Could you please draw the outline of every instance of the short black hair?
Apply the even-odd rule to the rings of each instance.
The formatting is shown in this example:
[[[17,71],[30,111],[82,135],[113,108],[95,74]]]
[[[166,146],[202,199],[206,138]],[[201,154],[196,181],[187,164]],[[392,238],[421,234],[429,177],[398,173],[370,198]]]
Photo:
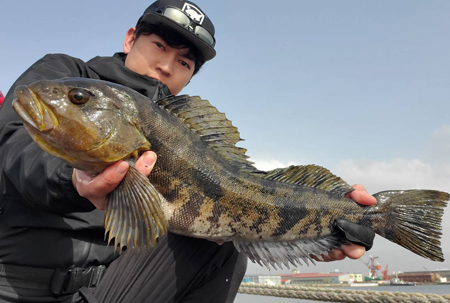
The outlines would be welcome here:
[[[154,34],[158,36],[162,39],[171,47],[179,49],[188,47],[189,51],[186,55],[186,57],[193,60],[195,64],[193,75],[194,75],[198,72],[205,62],[205,61],[202,55],[194,45],[187,39],[173,30],[167,27],[162,24],[152,24],[144,21],[140,21],[136,27],[135,35],[136,35],[135,39],[142,35],[149,35]]]

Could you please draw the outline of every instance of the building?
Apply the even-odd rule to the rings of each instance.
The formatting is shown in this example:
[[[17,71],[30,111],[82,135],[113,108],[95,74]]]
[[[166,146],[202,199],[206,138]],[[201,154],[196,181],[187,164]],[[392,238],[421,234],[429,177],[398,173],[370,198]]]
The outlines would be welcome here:
[[[363,279],[362,274],[333,273],[301,273],[299,274],[284,274],[280,275],[284,284],[339,284],[345,284],[355,282],[362,282]]]
[[[364,280],[364,278],[362,274],[360,273],[357,273],[353,274],[349,274],[349,279],[348,283],[359,282],[363,282]]]
[[[447,278],[447,280],[450,280],[450,269],[435,269],[437,270],[433,270],[433,272],[438,274],[443,278]]]
[[[270,285],[277,285],[281,284],[281,280],[282,280],[281,276],[273,275],[245,275],[242,282],[245,283],[267,284]]]
[[[437,282],[438,278],[436,274],[431,272],[412,272],[410,273],[398,273],[397,275],[399,279],[406,282],[427,283],[432,283]]]
[[[450,276],[450,270],[435,270],[431,271],[423,271],[407,272],[397,273],[398,278],[406,282],[427,283],[436,283],[444,280],[441,278],[447,279],[447,281]]]

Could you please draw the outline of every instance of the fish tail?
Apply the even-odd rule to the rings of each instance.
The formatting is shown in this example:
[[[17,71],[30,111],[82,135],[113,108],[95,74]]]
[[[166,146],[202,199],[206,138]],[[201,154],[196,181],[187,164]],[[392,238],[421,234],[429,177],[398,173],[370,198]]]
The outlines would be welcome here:
[[[386,191],[380,192],[374,195],[377,200],[377,207],[372,208],[375,212],[375,216],[372,216],[372,227],[377,234],[397,244],[406,248],[416,254],[434,261],[444,261],[441,245],[442,228],[441,224],[444,208],[450,198],[449,194],[444,192],[432,190],[398,190],[396,191]]]

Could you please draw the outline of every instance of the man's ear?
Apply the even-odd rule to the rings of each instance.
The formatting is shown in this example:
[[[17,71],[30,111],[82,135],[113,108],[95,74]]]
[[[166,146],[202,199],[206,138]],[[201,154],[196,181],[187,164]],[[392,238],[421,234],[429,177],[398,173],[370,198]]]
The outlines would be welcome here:
[[[123,52],[127,55],[130,51],[132,47],[135,40],[135,28],[133,27],[127,31],[126,36],[124,40],[123,47]]]

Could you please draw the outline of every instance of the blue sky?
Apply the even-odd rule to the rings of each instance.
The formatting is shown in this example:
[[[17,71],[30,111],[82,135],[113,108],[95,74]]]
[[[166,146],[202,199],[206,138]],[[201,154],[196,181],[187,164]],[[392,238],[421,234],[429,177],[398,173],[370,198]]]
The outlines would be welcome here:
[[[361,183],[372,193],[388,189],[428,188],[450,191],[450,43],[448,37],[450,26],[450,1],[420,1],[410,0],[386,1],[308,1],[290,0],[279,2],[262,0],[226,1],[197,0],[197,4],[210,16],[216,27],[217,57],[206,65],[183,92],[208,99],[238,127],[245,141],[238,144],[248,149],[248,154],[260,168],[266,169],[293,164],[315,164],[322,165],[352,184]],[[24,0],[9,2],[0,9],[0,89],[5,94],[16,78],[31,64],[47,53],[65,53],[86,60],[98,55],[105,56],[121,50],[123,39],[128,28],[133,26],[150,1],[94,1]],[[379,256],[380,263],[389,265],[389,270],[415,270],[439,268],[450,268],[450,210],[445,213],[443,245],[447,261],[443,263],[430,262],[378,237],[370,255]],[[300,269],[305,272],[339,270],[367,271],[362,262],[349,260]],[[250,273],[266,272],[262,267],[250,265]]]

